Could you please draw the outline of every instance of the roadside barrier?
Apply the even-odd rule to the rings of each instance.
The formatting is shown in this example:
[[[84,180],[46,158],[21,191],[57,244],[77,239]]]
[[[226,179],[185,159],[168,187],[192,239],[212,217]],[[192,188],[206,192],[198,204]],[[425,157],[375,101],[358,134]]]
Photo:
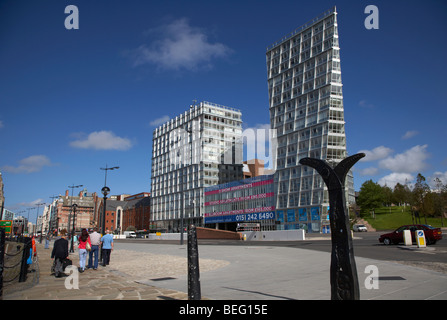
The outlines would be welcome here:
[[[27,237],[12,237],[6,238],[3,230],[0,230],[0,300],[5,290],[9,290],[13,288],[17,289],[25,287],[30,287],[38,282],[38,274],[37,261],[32,252],[32,239]],[[31,279],[28,279],[28,273],[33,272]],[[17,286],[18,283],[24,283],[20,286]]]

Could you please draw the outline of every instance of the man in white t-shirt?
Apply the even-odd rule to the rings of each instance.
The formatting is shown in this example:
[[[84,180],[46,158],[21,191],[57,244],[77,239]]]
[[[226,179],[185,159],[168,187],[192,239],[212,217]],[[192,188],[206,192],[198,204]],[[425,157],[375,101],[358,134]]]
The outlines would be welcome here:
[[[101,239],[101,235],[97,232],[97,228],[94,228],[92,233],[90,234],[91,246],[91,250],[89,253],[89,257],[88,264],[87,268],[93,268],[93,270],[97,270],[98,264],[99,247],[101,242],[100,239]],[[93,261],[93,257],[94,255],[94,259]]]

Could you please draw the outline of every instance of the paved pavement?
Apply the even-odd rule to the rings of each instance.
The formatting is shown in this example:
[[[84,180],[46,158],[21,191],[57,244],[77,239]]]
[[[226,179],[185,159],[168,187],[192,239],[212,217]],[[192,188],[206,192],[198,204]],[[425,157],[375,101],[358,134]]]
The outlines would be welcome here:
[[[154,286],[137,283],[124,274],[110,266],[104,267],[98,267],[97,270],[89,269],[84,272],[79,274],[79,290],[74,288],[70,289],[66,289],[66,280],[69,288],[74,282],[69,277],[57,278],[51,275],[51,270],[52,260],[50,259],[51,249],[44,249],[43,244],[37,243],[38,260],[39,268],[39,283],[31,288],[26,288],[22,290],[15,290],[15,288],[5,289],[3,295],[3,300],[173,300],[188,300],[187,293],[165,288],[158,288]],[[70,258],[75,266],[79,266],[79,259],[77,249],[75,252],[70,254]],[[76,273],[71,273],[72,276]]]
[[[299,248],[266,246],[199,245],[201,294],[203,299],[220,300],[330,300],[329,268],[330,264],[330,253]],[[4,292],[4,300],[30,299],[49,300],[65,299],[69,300],[82,299],[105,300],[122,299],[141,300],[187,300],[187,266],[186,261],[187,249],[186,245],[161,242],[141,243],[117,242],[111,258],[111,264],[105,268],[99,267],[97,271],[89,270],[79,274],[79,289],[66,289],[65,284],[68,278],[55,278],[50,275],[51,258],[49,250],[38,244],[40,283],[29,289],[12,293]],[[356,261],[360,287],[360,299],[367,300],[447,300],[447,274],[396,263],[357,257]],[[77,252],[71,254],[74,264],[78,263]],[[379,282],[370,282],[373,276]]]

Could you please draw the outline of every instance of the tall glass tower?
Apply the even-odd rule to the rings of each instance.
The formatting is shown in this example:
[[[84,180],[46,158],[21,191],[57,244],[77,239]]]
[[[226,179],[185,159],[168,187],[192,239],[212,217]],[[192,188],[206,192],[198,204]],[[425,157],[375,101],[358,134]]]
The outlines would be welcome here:
[[[267,48],[267,62],[270,118],[271,128],[277,130],[277,171],[275,175],[276,218],[279,222],[278,228],[289,229],[304,228],[311,232],[324,232],[330,227],[327,213],[329,202],[327,189],[320,175],[314,170],[308,167],[299,165],[299,159],[306,157],[319,158],[335,164],[347,157],[339,42],[336,7],[334,7],[300,27]],[[346,188],[348,202],[354,202],[353,177],[349,173]]]

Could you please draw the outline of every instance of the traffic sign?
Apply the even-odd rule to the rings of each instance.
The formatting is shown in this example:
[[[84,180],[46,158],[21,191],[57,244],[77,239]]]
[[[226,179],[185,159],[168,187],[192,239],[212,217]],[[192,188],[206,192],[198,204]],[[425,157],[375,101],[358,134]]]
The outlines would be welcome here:
[[[419,248],[424,247],[422,248],[426,247],[426,241],[425,237],[424,232],[423,230],[417,230],[416,233],[416,239],[417,245]]]
[[[10,234],[12,233],[13,225],[13,221],[11,220],[0,220],[0,228],[2,228],[4,229],[6,234]]]

